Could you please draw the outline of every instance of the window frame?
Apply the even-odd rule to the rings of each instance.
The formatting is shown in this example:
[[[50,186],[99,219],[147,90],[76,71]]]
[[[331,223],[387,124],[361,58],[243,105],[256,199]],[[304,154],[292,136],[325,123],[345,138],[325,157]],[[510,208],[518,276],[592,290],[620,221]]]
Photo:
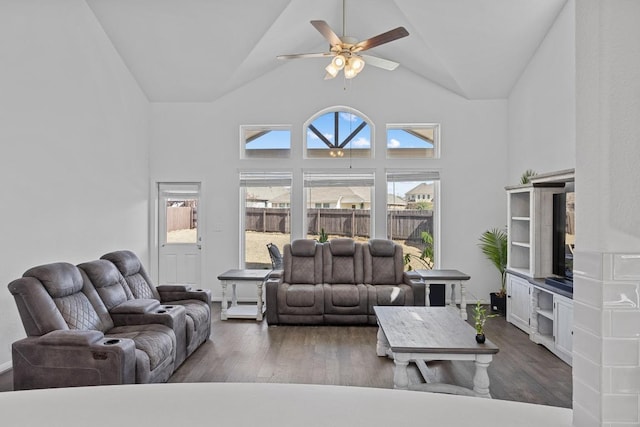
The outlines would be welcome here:
[[[303,136],[302,140],[303,150],[303,159],[311,159],[332,160],[337,161],[341,159],[345,159],[349,160],[352,158],[373,159],[375,152],[375,126],[371,119],[360,111],[350,107],[344,106],[332,106],[319,111],[305,121],[302,128]],[[338,155],[334,157],[330,154],[326,156],[318,156],[309,155],[308,138],[310,125],[319,118],[329,113],[344,113],[351,114],[356,116],[368,125],[370,131],[369,140],[369,149],[340,149],[336,144],[336,150],[342,151],[344,155]],[[356,135],[348,135],[348,140],[343,141],[344,144],[351,142],[351,138],[355,138]]]
[[[240,125],[239,132],[240,159],[247,159],[278,158],[290,158],[292,150],[292,125],[246,125]],[[247,143],[246,131],[268,132],[269,131],[289,131],[289,146],[285,149],[272,148],[257,150],[248,150],[257,154],[255,155],[249,155],[246,147]],[[259,153],[263,155],[256,155]]]
[[[302,203],[303,231],[304,238],[308,238],[309,234],[309,218],[308,210],[318,208],[311,208],[309,203],[315,203],[308,200],[308,194],[307,189],[313,187],[368,187],[370,195],[369,210],[369,222],[368,239],[373,238],[375,227],[375,188],[376,190],[375,170],[369,169],[352,169],[348,170],[342,169],[335,169],[331,170],[315,169],[303,169],[302,180],[303,203]],[[334,181],[331,185],[323,186],[316,183],[327,180]],[[365,185],[349,185],[351,179],[354,184],[362,183]],[[308,183],[315,181],[316,185],[308,185]],[[365,210],[362,207],[355,210]],[[342,179],[342,185],[339,185]],[[335,177],[335,180],[330,178]],[[369,185],[366,184],[370,181]]]
[[[293,183],[293,172],[289,170],[249,169],[251,170],[240,170],[238,174],[239,202],[240,211],[239,220],[240,221],[239,234],[240,241],[239,248],[239,261],[240,268],[246,268],[246,217],[247,213],[246,208],[246,192],[247,188],[258,187],[269,187],[268,183],[271,181],[274,187],[278,186],[285,187],[288,180],[289,192],[289,206],[284,208],[276,207],[279,209],[288,209],[290,220],[292,215]],[[253,178],[257,181],[261,176],[264,181],[260,184],[254,185],[243,185],[243,181],[245,182]],[[291,226],[291,221],[289,221],[289,240],[291,240],[293,232]]]
[[[441,125],[438,123],[387,123],[385,137],[386,142],[385,146],[386,158],[390,160],[407,159],[441,159]],[[411,153],[407,147],[406,149],[398,148],[394,149],[389,147],[389,130],[402,130],[406,131],[409,128],[433,128],[433,156],[431,157],[426,155],[422,156],[418,156],[415,150],[423,150],[421,149],[416,149]],[[402,150],[407,150],[407,155],[395,155],[397,156],[390,155],[394,150],[398,150],[398,152],[402,152]]]
[[[429,200],[433,202],[433,240],[434,262],[433,269],[437,269],[441,264],[441,208],[442,204],[441,193],[441,185],[442,177],[439,169],[425,169],[421,170],[397,168],[387,168],[385,171],[385,189],[387,194],[389,194],[388,190],[390,181],[388,176],[393,175],[399,178],[405,177],[407,180],[395,182],[433,182],[433,198]],[[389,220],[388,202],[385,206],[385,238],[388,239],[390,231],[388,228]]]

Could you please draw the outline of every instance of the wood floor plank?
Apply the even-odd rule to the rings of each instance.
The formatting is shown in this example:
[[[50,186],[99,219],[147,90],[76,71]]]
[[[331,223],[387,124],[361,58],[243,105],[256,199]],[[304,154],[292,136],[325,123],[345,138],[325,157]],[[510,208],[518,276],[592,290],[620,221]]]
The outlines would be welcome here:
[[[267,322],[235,319],[220,321],[220,303],[213,305],[212,339],[201,346],[170,378],[169,382],[264,382],[326,384],[386,388],[392,388],[394,361],[376,355],[376,326],[268,326]],[[543,347],[532,342],[526,334],[505,321],[504,317],[489,318],[485,326],[487,337],[501,349],[493,359],[488,371],[491,382],[491,393],[494,398],[565,407],[572,406],[572,368]],[[473,362],[453,361],[438,361],[429,363],[429,380],[472,387],[474,368]],[[11,371],[0,375],[0,391],[12,390]],[[411,383],[423,381],[418,369],[412,363],[409,368],[409,379]]]

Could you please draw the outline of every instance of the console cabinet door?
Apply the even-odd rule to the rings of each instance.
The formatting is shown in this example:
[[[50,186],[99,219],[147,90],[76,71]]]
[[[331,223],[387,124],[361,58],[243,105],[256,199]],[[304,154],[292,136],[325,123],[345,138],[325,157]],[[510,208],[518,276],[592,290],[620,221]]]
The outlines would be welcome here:
[[[571,365],[572,363],[572,343],[573,331],[572,327],[573,311],[573,305],[571,300],[558,295],[554,295],[554,326],[555,348],[555,352],[562,360]]]
[[[530,298],[531,289],[530,283],[526,280],[508,273],[507,278],[507,321],[513,324],[524,331],[530,334],[531,296]]]

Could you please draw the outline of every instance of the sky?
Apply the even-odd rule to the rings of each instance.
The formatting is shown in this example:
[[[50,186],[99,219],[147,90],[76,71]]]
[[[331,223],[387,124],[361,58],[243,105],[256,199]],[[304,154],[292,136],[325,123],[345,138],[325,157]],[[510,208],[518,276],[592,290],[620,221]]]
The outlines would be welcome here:
[[[291,147],[291,130],[273,130],[247,144],[247,149],[286,149]],[[391,148],[432,148],[433,146],[423,140],[412,135],[401,128],[388,128],[387,133],[387,146]],[[340,145],[363,121],[358,115],[340,111],[339,115],[337,140]],[[335,144],[336,140],[334,125],[334,112],[329,112],[315,119],[311,124],[331,142]],[[367,125],[344,147],[354,149],[369,149],[371,145],[371,127]],[[307,148],[326,148],[326,144],[314,133],[307,128]]]

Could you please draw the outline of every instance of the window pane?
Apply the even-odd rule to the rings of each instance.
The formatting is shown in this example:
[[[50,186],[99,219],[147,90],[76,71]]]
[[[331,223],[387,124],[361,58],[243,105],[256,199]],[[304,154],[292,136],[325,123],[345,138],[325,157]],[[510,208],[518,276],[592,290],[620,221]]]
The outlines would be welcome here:
[[[330,237],[347,237],[366,240],[371,236],[371,211],[373,188],[373,175],[369,173],[358,173],[348,174],[323,172],[325,173],[305,173],[304,179],[307,222],[307,238],[318,239],[322,230]]]
[[[193,244],[197,243],[197,211],[198,199],[182,199],[168,198],[166,204],[166,244],[192,243]]]
[[[318,117],[306,128],[306,136],[307,158],[343,158],[356,157],[365,158],[370,157],[371,149],[371,126],[361,117],[353,113],[345,111],[332,111]]]
[[[260,173],[253,172],[241,174],[241,182],[244,198],[244,214],[245,218],[243,235],[244,239],[244,268],[272,268],[272,262],[267,247],[269,243],[275,244],[281,252],[285,244],[290,242],[290,214],[291,192],[291,173]]]
[[[436,181],[427,181],[403,180],[401,175],[388,174],[387,220],[387,237],[402,245],[405,254],[410,254],[410,269],[418,269],[433,268],[435,259],[434,236],[434,222]],[[416,178],[407,174],[408,179]]]
[[[439,157],[438,153],[439,135],[439,125],[427,124],[429,125],[389,125],[387,129],[387,158],[435,158]]]
[[[273,127],[261,126],[242,126],[241,130],[244,154],[244,158],[276,158],[289,157],[291,146],[291,132],[289,128],[278,126]]]

